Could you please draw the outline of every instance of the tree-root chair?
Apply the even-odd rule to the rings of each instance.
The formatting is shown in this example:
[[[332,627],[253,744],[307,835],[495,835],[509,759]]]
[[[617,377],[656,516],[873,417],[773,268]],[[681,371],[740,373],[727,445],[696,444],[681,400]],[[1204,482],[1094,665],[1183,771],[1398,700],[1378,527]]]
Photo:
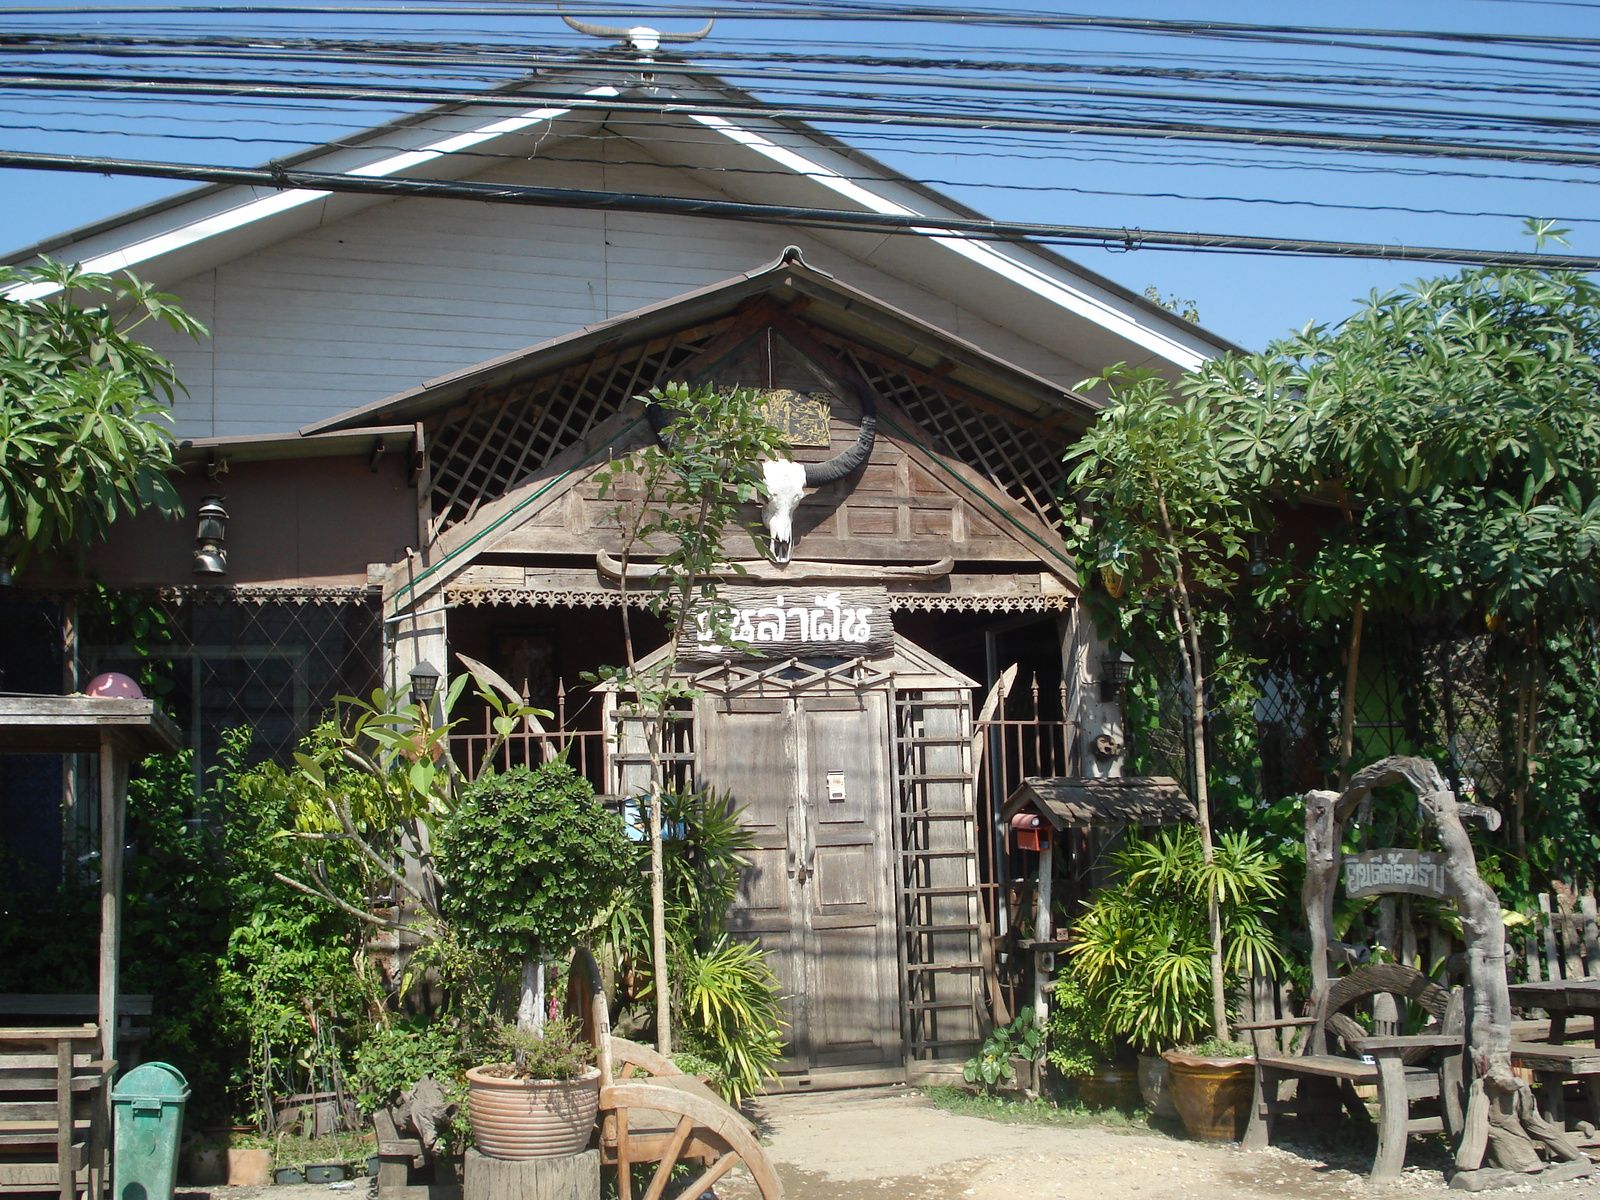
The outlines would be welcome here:
[[[638,1164],[658,1164],[641,1200],[660,1200],[678,1164],[698,1163],[704,1169],[679,1195],[697,1198],[742,1162],[764,1200],[782,1200],[777,1174],[756,1139],[753,1125],[696,1076],[685,1074],[666,1057],[649,1048],[611,1035],[607,1001],[593,956],[585,949],[575,955],[568,983],[568,1011],[581,1021],[586,1036],[596,1048],[601,1085],[598,1143],[603,1167],[616,1168],[618,1200],[633,1200],[632,1167]]]
[[[1275,1117],[1293,1111],[1305,1118],[1332,1089],[1339,1100],[1322,1104],[1337,1111],[1339,1101],[1355,1120],[1370,1127],[1370,1117],[1355,1087],[1376,1084],[1379,1103],[1378,1142],[1370,1178],[1373,1183],[1396,1180],[1403,1170],[1408,1137],[1412,1134],[1444,1131],[1457,1138],[1463,1127],[1463,1003],[1460,988],[1448,993],[1413,967],[1394,964],[1364,966],[1331,983],[1316,1014],[1297,1021],[1310,1027],[1298,1054],[1264,1053],[1256,1054],[1255,1093],[1243,1149],[1260,1150],[1270,1145]],[[1398,1033],[1408,1004],[1417,1004],[1435,1020],[1429,1032],[1413,1036]],[[1411,1116],[1412,1102],[1429,1099],[1438,1101],[1438,1114]],[[1346,1010],[1371,1006],[1375,1027],[1370,1032]],[[1347,1055],[1326,1053],[1330,1036],[1342,1042]],[[1298,1081],[1294,1100],[1287,1100],[1280,1094],[1288,1080]]]

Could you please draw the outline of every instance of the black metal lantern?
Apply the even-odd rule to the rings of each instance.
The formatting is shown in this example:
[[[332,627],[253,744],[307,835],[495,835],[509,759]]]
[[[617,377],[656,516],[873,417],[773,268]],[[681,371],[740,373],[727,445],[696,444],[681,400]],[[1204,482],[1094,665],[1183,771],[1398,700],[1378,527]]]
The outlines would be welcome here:
[[[440,671],[429,662],[425,660],[417,663],[409,672],[410,684],[410,694],[412,701],[420,707],[426,709],[431,703],[436,695],[441,676]]]
[[[1130,680],[1135,663],[1133,658],[1124,650],[1101,660],[1101,674],[1099,679],[1100,701],[1107,703],[1119,700],[1122,688]]]
[[[219,576],[227,574],[227,556],[224,547],[228,514],[222,504],[221,495],[208,495],[203,497],[198,512],[197,547],[194,553],[194,572],[199,575]]]

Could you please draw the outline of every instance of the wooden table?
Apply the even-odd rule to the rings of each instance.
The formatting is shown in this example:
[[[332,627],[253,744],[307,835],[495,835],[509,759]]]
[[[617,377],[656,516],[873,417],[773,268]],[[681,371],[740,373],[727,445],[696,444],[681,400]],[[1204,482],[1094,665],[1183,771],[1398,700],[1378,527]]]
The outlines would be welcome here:
[[[1590,1015],[1596,1018],[1594,1034],[1595,1045],[1600,1048],[1600,979],[1583,980],[1558,980],[1510,985],[1508,989],[1510,1002],[1513,1006],[1544,1009],[1550,1016],[1549,1045],[1561,1045],[1565,1040],[1566,1019],[1573,1015]]]
[[[1600,1126],[1600,979],[1583,980],[1559,980],[1509,985],[1508,992],[1512,1006],[1543,1009],[1550,1015],[1550,1032],[1544,1042],[1512,1042],[1512,1065],[1532,1070],[1539,1085],[1546,1117],[1564,1127],[1563,1085],[1569,1077],[1585,1083],[1589,1098],[1591,1120]],[[1593,1047],[1564,1045],[1568,1017],[1589,1014],[1595,1019]]]

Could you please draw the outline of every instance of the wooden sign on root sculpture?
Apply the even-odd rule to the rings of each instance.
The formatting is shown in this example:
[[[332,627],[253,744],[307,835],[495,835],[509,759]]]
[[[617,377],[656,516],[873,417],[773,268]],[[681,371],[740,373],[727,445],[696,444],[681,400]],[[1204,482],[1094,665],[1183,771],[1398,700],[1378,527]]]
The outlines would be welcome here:
[[[488,1157],[470,1148],[465,1155],[463,1189],[464,1200],[598,1200],[600,1192],[600,1156],[598,1150],[586,1150],[575,1154],[516,1160],[503,1160]]]

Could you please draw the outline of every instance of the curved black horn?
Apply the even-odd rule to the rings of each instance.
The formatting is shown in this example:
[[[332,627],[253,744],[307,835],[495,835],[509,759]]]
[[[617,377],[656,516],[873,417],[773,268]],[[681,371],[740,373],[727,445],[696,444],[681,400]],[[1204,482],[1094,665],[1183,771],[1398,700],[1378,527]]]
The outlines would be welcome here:
[[[651,401],[646,407],[646,417],[651,429],[659,443],[664,447],[670,450],[673,444],[668,429],[670,422],[667,414],[660,404]]]
[[[819,487],[838,480],[865,465],[875,444],[877,414],[875,397],[870,388],[851,385],[860,402],[861,418],[858,438],[853,446],[825,462],[805,465],[805,482],[808,487]]]
[[[699,31],[691,33],[660,33],[660,41],[664,43],[680,43],[696,41],[706,37],[711,31],[714,25],[714,17]]]
[[[562,12],[562,19],[571,27],[577,31],[592,36],[614,38],[627,38],[631,31],[627,29],[592,24],[580,21]]]

